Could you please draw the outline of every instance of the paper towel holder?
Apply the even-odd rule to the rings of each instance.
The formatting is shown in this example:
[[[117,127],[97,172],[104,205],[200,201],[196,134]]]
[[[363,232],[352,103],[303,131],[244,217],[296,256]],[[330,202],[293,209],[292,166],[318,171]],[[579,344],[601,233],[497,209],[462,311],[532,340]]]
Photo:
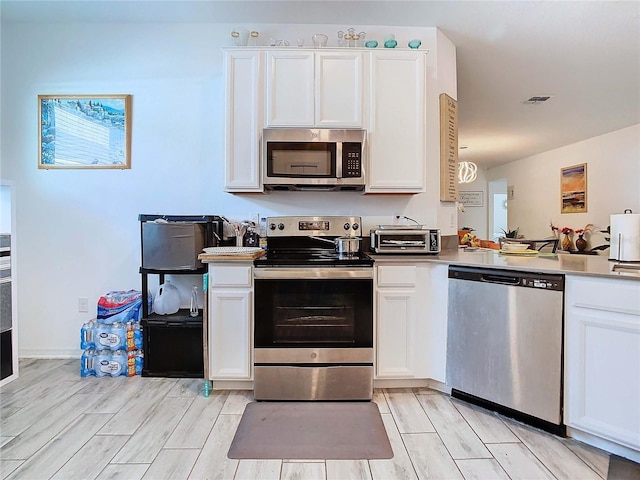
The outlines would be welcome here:
[[[640,240],[640,223],[634,222],[629,218],[630,222],[636,223],[633,228],[638,232],[632,232],[630,237],[626,227],[623,232],[620,225],[621,219],[628,215],[631,217],[640,217],[637,215],[630,215],[633,213],[631,209],[625,209],[623,214],[612,215],[610,229],[611,234],[610,249],[610,260],[615,260],[619,262],[636,262],[640,261],[640,245],[636,246],[637,250],[629,251],[623,240],[626,235],[626,242],[630,240],[635,242]],[[614,216],[616,219],[614,223]]]

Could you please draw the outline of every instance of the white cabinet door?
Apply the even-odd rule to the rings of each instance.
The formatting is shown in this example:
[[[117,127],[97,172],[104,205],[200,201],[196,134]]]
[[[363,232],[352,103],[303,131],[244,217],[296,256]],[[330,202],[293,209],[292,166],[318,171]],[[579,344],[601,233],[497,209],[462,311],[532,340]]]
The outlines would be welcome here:
[[[266,124],[271,127],[357,127],[361,128],[363,124],[363,52],[327,51],[323,52],[305,51],[276,51],[267,53],[266,94]]]
[[[363,54],[359,52],[318,52],[315,57],[315,125],[319,127],[363,127]]]
[[[445,384],[446,380],[447,319],[448,311],[448,265],[431,263],[419,265],[421,271],[418,295],[421,300],[418,323],[425,325],[419,332],[424,332],[423,337],[419,339],[418,352],[424,351],[426,366],[426,377]]]
[[[267,94],[266,109],[266,124],[271,127],[312,127],[314,123],[314,52],[304,51],[297,52],[285,51],[273,51],[267,53],[266,78],[266,90]]]
[[[566,287],[565,396],[565,423],[571,427],[636,450],[640,450],[640,282],[630,280],[600,279],[593,277],[579,277],[567,276]]]
[[[226,119],[225,130],[225,191],[232,192],[263,192],[260,164],[260,142],[263,125],[263,100],[262,53],[254,51],[227,51],[224,53],[225,63],[226,93],[225,104]]]
[[[210,293],[209,327],[208,331],[209,339],[209,380],[247,380],[252,378],[251,344],[252,292],[245,290],[236,290],[212,289]]]
[[[245,261],[222,261],[209,264],[208,273],[209,283],[208,324],[209,380],[252,380],[252,354],[253,340],[252,336],[253,314],[253,280],[252,263]]]
[[[415,289],[389,288],[379,288],[377,294],[377,338],[376,361],[376,378],[411,378],[415,377],[414,366],[415,320],[416,316],[415,305],[415,299],[416,293]]]
[[[373,193],[417,193],[426,191],[426,150],[425,146],[426,118],[426,64],[424,52],[381,52],[371,52],[371,103],[370,122],[368,130],[369,156],[369,167],[367,191]]]

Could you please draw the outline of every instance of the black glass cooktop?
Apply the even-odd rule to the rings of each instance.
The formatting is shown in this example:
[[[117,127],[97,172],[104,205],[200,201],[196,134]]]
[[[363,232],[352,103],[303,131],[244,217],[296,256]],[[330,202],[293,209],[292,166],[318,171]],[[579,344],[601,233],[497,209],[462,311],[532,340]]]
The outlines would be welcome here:
[[[366,254],[362,253],[351,256],[346,256],[340,255],[333,250],[281,250],[273,251],[267,250],[267,254],[255,260],[253,264],[257,267],[291,267],[295,266],[304,267],[334,266],[339,267],[357,266],[359,267],[373,266],[374,260]]]

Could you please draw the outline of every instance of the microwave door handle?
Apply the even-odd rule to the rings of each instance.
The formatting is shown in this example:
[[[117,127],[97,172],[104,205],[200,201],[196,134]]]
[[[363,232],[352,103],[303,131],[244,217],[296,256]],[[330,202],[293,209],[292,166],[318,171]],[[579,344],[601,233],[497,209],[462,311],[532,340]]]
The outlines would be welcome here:
[[[336,178],[340,179],[343,178],[342,166],[343,162],[342,151],[342,142],[336,142],[336,155],[335,159],[336,167]]]

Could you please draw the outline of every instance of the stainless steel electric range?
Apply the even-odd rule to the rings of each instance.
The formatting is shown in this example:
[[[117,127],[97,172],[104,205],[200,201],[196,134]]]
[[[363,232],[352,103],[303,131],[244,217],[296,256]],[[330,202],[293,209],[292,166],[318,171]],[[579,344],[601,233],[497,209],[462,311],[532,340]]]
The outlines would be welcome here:
[[[357,217],[330,216],[326,217],[271,217],[267,219],[267,254],[254,262],[255,295],[254,300],[254,396],[256,400],[371,400],[373,391],[373,260],[362,252],[362,248],[352,249],[350,254],[338,253],[335,240],[347,236],[357,244],[361,237],[361,219]]]

